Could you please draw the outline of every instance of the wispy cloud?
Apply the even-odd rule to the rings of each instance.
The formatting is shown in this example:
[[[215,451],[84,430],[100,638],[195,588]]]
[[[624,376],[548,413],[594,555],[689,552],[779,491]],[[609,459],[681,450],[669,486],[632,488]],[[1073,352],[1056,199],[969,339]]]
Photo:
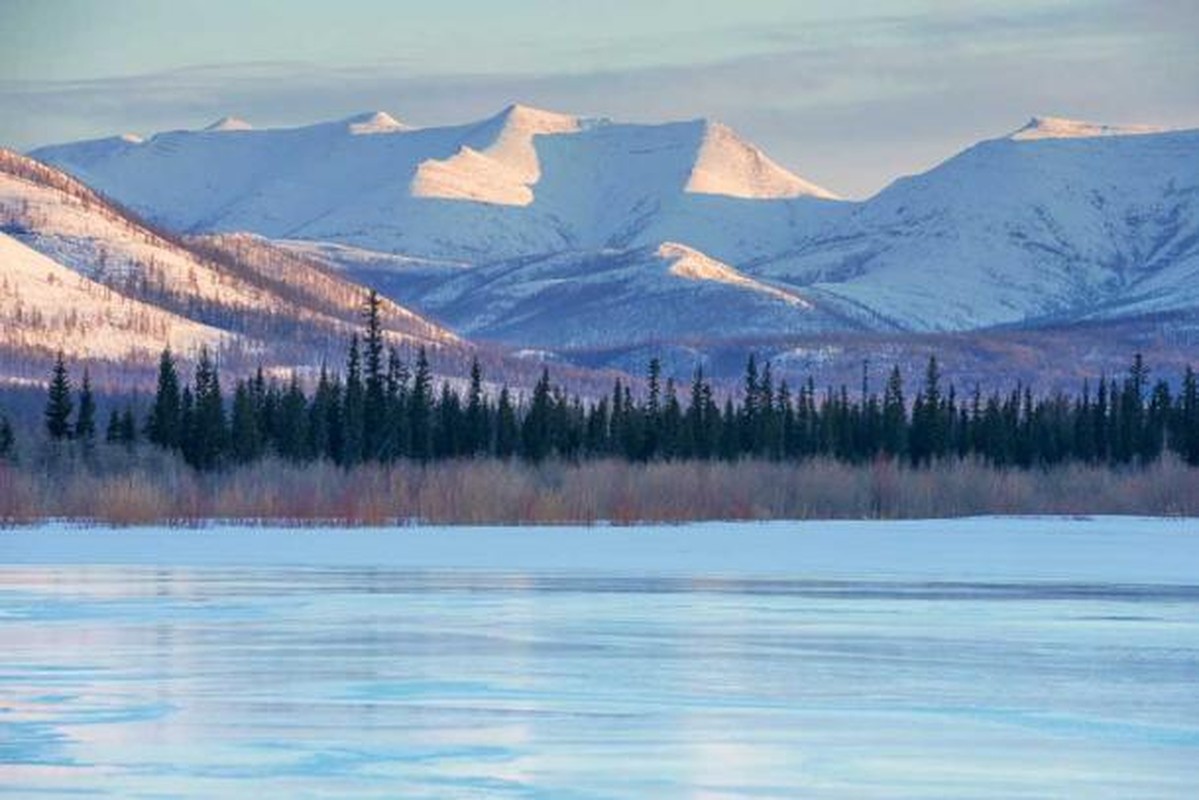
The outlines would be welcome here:
[[[759,41],[750,55],[694,62],[621,67],[568,72],[430,73],[416,60],[401,58],[337,67],[297,60],[215,64],[128,77],[73,81],[0,81],[0,141],[24,148],[46,142],[134,130],[142,132],[200,125],[231,112],[260,125],[300,124],[380,107],[415,125],[457,122],[491,113],[514,99],[568,111],[636,120],[657,120],[713,116],[728,122],[796,171],[841,193],[861,195],[873,191],[897,175],[925,168],[972,141],[1014,129],[1033,113],[1052,113],[1118,122],[1149,122],[1169,126],[1199,126],[1199,61],[1185,23],[1199,23],[1197,4],[1176,0],[1117,0],[1099,3],[1060,3],[1038,11],[1004,15],[995,9],[968,14],[955,2],[934,17],[892,14],[773,29],[751,27],[728,34]]]

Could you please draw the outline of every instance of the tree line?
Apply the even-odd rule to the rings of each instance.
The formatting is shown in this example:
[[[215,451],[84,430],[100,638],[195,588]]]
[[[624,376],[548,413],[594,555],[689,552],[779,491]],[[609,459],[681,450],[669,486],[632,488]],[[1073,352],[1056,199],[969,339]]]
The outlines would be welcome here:
[[[1154,380],[1139,354],[1125,376],[1084,383],[1077,394],[1035,395],[1028,385],[985,395],[977,388],[965,395],[944,382],[934,356],[910,398],[900,368],[893,368],[880,394],[870,389],[865,364],[861,388],[817,388],[811,379],[797,388],[773,379],[770,363],[748,357],[741,392],[719,398],[700,367],[686,388],[663,376],[659,360],[651,360],[640,391],[617,379],[609,396],[586,402],[553,383],[546,368],[527,399],[505,387],[488,392],[477,359],[462,390],[446,380],[436,387],[423,347],[410,365],[384,343],[378,296],[372,292],[366,302],[364,331],[351,337],[342,372],[322,366],[313,391],[306,392],[295,374],[285,383],[258,373],[223,392],[218,365],[208,350],[201,350],[191,382],[183,382],[171,351],[162,352],[155,395],[147,415],[139,422],[130,406],[111,412],[104,437],[108,443],[130,447],[139,439],[178,453],[197,470],[251,463],[269,454],[292,462],[328,461],[347,468],[363,463],[478,457],[581,460],[618,457],[629,461],[758,459],[794,461],[824,456],[855,464],[885,457],[920,467],[949,458],[976,458],[994,466],[1027,468],[1073,462],[1110,465],[1149,464],[1170,450],[1191,466],[1199,466],[1199,380],[1189,367],[1176,390],[1167,380]],[[75,439],[90,448],[96,437],[95,405],[87,374],[74,394],[61,354],[52,371],[45,408],[46,431],[53,440]],[[6,423],[0,426],[0,448],[4,448]]]

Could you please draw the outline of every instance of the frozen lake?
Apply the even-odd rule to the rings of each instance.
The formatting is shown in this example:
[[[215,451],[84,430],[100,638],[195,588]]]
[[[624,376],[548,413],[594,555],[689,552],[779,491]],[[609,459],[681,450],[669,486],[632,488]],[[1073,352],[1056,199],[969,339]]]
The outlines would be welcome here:
[[[287,798],[306,797],[623,799],[702,798],[1193,798],[1199,782],[1199,522],[1107,518],[697,525],[671,528],[409,529],[389,531],[81,530],[58,526],[0,532],[0,795],[19,797]]]

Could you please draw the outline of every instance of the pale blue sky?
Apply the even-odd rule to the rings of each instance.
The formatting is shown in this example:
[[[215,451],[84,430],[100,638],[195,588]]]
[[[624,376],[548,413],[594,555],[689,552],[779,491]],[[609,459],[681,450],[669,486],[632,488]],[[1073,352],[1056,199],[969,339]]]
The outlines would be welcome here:
[[[727,122],[798,173],[847,195],[867,195],[899,175],[925,168],[977,139],[1003,134],[1037,113],[1101,120],[1199,127],[1199,61],[1193,39],[1199,28],[1199,3],[1189,0],[843,0],[839,2],[667,0],[439,0],[431,2],[340,0],[277,2],[249,0],[0,0],[0,144],[21,148],[88,136],[199,126],[228,113],[261,125],[290,125],[380,108],[412,124],[435,124],[477,118],[515,100],[567,111],[641,121],[713,116]]]

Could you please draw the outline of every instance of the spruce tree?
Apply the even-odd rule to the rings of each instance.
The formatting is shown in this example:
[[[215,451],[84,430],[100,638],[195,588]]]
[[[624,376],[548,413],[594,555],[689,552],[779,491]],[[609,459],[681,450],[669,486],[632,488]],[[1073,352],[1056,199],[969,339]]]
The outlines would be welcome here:
[[[482,384],[482,373],[478,358],[473,357],[470,370],[470,381],[465,418],[464,445],[463,449],[466,454],[474,456],[486,452],[488,445],[486,410]]]
[[[207,347],[202,347],[197,364],[194,383],[194,404],[188,436],[191,441],[190,451],[192,465],[201,470],[215,469],[221,464],[227,449],[228,434],[218,368]]]
[[[509,458],[516,454],[520,435],[515,412],[507,385],[501,389],[497,405],[496,418],[495,455],[500,458]]]
[[[719,455],[722,460],[729,461],[736,461],[742,453],[743,442],[742,435],[742,424],[743,414],[739,414],[735,409],[731,398],[726,398],[723,413],[716,415],[716,419],[720,421]]]
[[[344,391],[341,406],[340,434],[341,444],[341,463],[345,466],[354,466],[361,462],[363,457],[364,421],[364,393],[358,337],[355,333],[351,338],[347,361],[347,368]]]
[[[364,349],[363,460],[379,460],[387,449],[386,394],[386,376],[384,370],[384,346],[380,316],[381,301],[376,291],[370,290],[364,313],[366,328],[363,341]]]
[[[122,412],[120,420],[120,442],[128,449],[132,449],[137,440],[137,428],[134,413],[132,407],[127,404]]]
[[[436,420],[433,451],[436,458],[451,458],[461,454],[462,446],[462,436],[464,429],[459,397],[451,388],[448,381],[443,381],[435,415]]]
[[[315,459],[333,459],[331,448],[330,422],[334,415],[330,413],[331,385],[326,365],[322,362],[316,389],[308,409],[309,418],[307,427],[308,435],[308,449]]]
[[[6,461],[10,462],[15,460],[16,449],[15,440],[15,434],[10,421],[6,415],[0,414],[0,462]]]
[[[183,433],[180,384],[176,365],[170,350],[166,348],[160,356],[155,397],[146,426],[146,435],[150,442],[163,448],[174,449],[180,447]]]
[[[195,414],[195,399],[191,386],[184,385],[180,393],[180,398],[178,422],[179,426],[178,447],[185,461],[190,464],[194,464],[196,453],[196,439],[193,433]]]
[[[113,445],[120,444],[122,440],[121,420],[120,413],[117,409],[113,408],[110,412],[105,429],[105,440],[106,444]]]
[[[384,440],[379,455],[380,459],[386,462],[391,462],[405,454],[407,445],[407,431],[405,410],[409,378],[408,369],[395,348],[391,348],[389,352],[385,385],[384,422]]]
[[[774,387],[771,362],[767,360],[762,369],[759,381],[756,405],[757,411],[757,421],[755,427],[755,441],[754,456],[772,456],[778,452],[778,421],[776,416]]]
[[[881,449],[888,457],[897,458],[904,454],[907,424],[907,413],[903,391],[903,381],[900,369],[897,364],[892,369],[887,382],[884,394],[882,413]]]
[[[1174,448],[1189,466],[1199,466],[1199,378],[1189,364],[1186,369],[1178,401],[1178,432],[1175,436],[1177,444]]]
[[[94,445],[96,432],[96,406],[93,392],[91,387],[89,371],[85,368],[79,392],[78,411],[74,429],[74,438],[83,444],[84,448],[89,449]]]
[[[584,442],[584,449],[588,457],[596,458],[607,454],[610,449],[610,443],[608,437],[609,415],[609,401],[607,397],[601,397],[599,401],[590,407],[587,414]]]
[[[659,444],[658,455],[668,460],[672,460],[681,456],[684,426],[682,409],[673,378],[668,378],[666,383],[665,398],[659,429]]]
[[[411,441],[409,452],[413,458],[423,461],[428,460],[432,453],[432,418],[433,404],[432,375],[425,349],[422,345],[418,352],[413,379],[413,383],[408,399],[408,425]]]
[[[72,431],[70,417],[73,410],[70,379],[65,365],[63,353],[60,349],[57,354],[49,385],[44,415],[46,430],[53,440],[63,440],[68,438]]]
[[[231,410],[231,454],[235,462],[242,464],[249,463],[261,457],[262,453],[262,435],[259,427],[257,410],[252,385],[240,380],[236,385]]]
[[[940,371],[935,356],[930,356],[926,370],[924,385],[913,404],[911,424],[908,446],[912,463],[918,465],[926,464],[944,455],[946,440],[945,407],[943,403],[940,387]]]
[[[297,462],[305,460],[308,454],[308,409],[307,400],[299,384],[298,376],[293,371],[289,384],[280,401],[277,446],[278,452],[283,458]]]
[[[688,406],[684,414],[684,433],[682,451],[686,458],[706,459],[711,456],[707,440],[704,415],[706,411],[705,394],[705,385],[702,365],[698,365],[693,373]]]
[[[647,397],[644,413],[644,427],[641,456],[642,460],[652,460],[659,455],[662,434],[661,365],[660,361],[656,356],[649,361],[647,376]]]
[[[759,378],[755,354],[751,353],[748,358],[745,371],[743,392],[744,398],[740,415],[739,452],[744,453],[753,453],[757,447],[758,423],[758,408]]]
[[[552,445],[551,436],[551,393],[548,369],[543,368],[542,374],[534,389],[531,402],[523,422],[521,435],[522,451],[524,457],[534,462],[543,460],[550,455]]]

